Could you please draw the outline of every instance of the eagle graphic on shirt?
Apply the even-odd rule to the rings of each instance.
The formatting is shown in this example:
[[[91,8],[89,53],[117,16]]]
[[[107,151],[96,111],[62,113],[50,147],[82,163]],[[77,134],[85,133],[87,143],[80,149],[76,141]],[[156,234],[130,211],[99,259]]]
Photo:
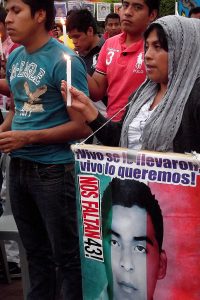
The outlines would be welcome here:
[[[24,88],[27,96],[28,96],[28,101],[24,103],[23,107],[21,111],[21,115],[24,116],[30,116],[32,112],[42,112],[44,111],[43,106],[40,102],[41,98],[38,98],[42,95],[45,94],[47,90],[47,86],[45,85],[42,86],[38,88],[33,92],[30,91],[30,88],[28,83],[27,80],[24,84]]]

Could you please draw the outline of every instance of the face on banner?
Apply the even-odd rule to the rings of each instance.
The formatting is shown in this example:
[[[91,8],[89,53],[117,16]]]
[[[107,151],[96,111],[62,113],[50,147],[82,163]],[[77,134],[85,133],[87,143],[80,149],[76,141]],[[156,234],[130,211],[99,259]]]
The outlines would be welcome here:
[[[134,193],[128,205],[128,207],[125,199],[123,207],[122,201],[114,200],[115,204],[109,207],[109,211],[106,216],[106,220],[103,224],[104,251],[104,255],[108,281],[108,293],[111,299],[118,300],[125,299],[129,300],[133,299],[140,300],[149,300],[153,299],[154,290],[156,286],[157,280],[165,277],[167,262],[165,251],[160,250],[151,216],[147,212],[145,208],[138,207],[140,200],[134,200]],[[108,203],[112,200],[105,197],[103,201]],[[119,187],[118,191],[120,195],[120,187],[120,180],[117,181]],[[129,206],[132,200],[134,206]],[[145,184],[139,183],[140,186],[145,186]],[[127,188],[127,191],[130,187],[130,184]],[[138,183],[136,182],[133,184],[137,185]],[[123,192],[125,197],[127,195]],[[154,197],[152,201],[155,201]]]

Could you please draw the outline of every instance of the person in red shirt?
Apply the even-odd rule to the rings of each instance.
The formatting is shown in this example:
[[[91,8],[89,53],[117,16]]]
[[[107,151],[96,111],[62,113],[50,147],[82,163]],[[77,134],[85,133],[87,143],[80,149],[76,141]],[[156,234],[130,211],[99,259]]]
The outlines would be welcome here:
[[[127,103],[128,97],[144,82],[146,75],[144,64],[144,51],[143,34],[149,23],[151,23],[158,15],[160,0],[122,0],[122,7],[120,13],[122,33],[107,40],[101,49],[95,71],[92,77],[88,76],[88,81],[90,93],[92,100],[96,101],[100,99],[107,93],[108,98],[107,113],[108,118],[113,117],[114,122],[119,120],[123,117],[125,110],[122,109]],[[115,115],[120,109],[121,111],[115,117]]]
[[[105,40],[120,33],[121,33],[121,29],[120,18],[119,14],[115,13],[111,13],[107,15],[105,21],[105,34],[104,32],[103,37]]]

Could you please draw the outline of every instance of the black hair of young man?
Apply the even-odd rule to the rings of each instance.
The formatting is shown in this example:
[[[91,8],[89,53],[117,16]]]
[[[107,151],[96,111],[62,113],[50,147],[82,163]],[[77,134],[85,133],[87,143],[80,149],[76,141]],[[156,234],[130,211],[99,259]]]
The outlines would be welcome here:
[[[91,12],[86,9],[79,9],[81,10],[72,11],[68,17],[67,20],[67,25],[66,23],[67,30],[68,32],[73,30],[76,29],[77,31],[87,33],[89,27],[92,27],[95,35],[97,32],[97,24]]]
[[[23,2],[29,6],[30,6],[31,14],[32,16],[36,15],[34,14],[41,9],[43,9],[45,12],[46,10],[46,18],[45,27],[47,31],[49,31],[53,28],[55,16],[55,12],[54,1],[52,0],[22,0]]]
[[[153,10],[157,10],[158,14],[159,12],[160,4],[160,0],[147,0],[143,1],[145,2],[149,9],[149,15]],[[124,1],[125,0],[122,0],[122,4]]]
[[[189,12],[189,18],[190,18],[192,14],[196,14],[200,13],[200,7],[199,6],[197,7],[192,8]]]
[[[133,206],[137,206],[142,209],[145,209],[147,213],[151,218],[152,223],[155,231],[155,236],[158,243],[160,253],[162,251],[163,235],[163,218],[160,206],[159,206],[158,202],[152,194],[150,188],[145,184],[141,182],[132,179],[132,180],[128,179],[122,180],[118,178],[113,178],[105,190],[103,194],[102,201],[102,208],[103,231],[106,230],[107,222],[109,222],[109,215],[110,211],[114,205],[119,205],[125,207],[131,208]]]
[[[120,22],[120,18],[119,14],[115,13],[110,13],[106,16],[105,20],[105,24],[107,24],[108,19],[118,19]]]

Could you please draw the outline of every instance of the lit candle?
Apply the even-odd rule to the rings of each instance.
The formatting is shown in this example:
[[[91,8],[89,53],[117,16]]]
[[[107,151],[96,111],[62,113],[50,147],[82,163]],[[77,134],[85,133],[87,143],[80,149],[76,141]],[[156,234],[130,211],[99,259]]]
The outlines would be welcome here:
[[[64,56],[66,60],[66,71],[67,87],[67,100],[66,104],[67,106],[71,106],[71,94],[69,90],[71,86],[71,57],[69,55],[65,54]]]
[[[4,60],[3,49],[2,41],[1,36],[0,34],[0,48],[1,56],[1,60]]]
[[[63,41],[66,46],[67,44],[67,38],[66,27],[64,18],[61,18],[61,22],[63,30]]]

